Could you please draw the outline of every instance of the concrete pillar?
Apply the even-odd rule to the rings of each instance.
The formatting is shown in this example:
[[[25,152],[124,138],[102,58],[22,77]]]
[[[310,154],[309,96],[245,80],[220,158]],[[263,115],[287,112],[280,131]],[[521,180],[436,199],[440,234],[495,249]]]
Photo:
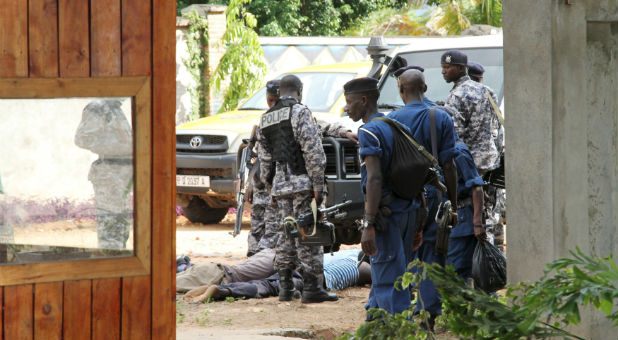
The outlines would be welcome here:
[[[505,85],[505,111],[510,113],[506,122],[508,217],[508,273],[510,283],[540,279],[546,263],[567,255],[578,246],[586,253],[592,253],[603,257],[618,251],[618,100],[615,95],[618,84],[618,0],[557,0],[549,1],[522,0],[515,2],[506,0],[503,5]],[[618,332],[601,313],[587,309],[582,316],[582,323],[572,331],[585,338],[600,339],[618,339]]]

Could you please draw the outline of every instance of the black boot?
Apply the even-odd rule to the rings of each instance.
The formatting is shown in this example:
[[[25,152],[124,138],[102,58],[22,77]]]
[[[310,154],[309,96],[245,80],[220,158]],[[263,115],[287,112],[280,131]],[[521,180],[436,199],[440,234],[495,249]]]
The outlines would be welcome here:
[[[298,298],[297,291],[295,290],[292,278],[292,270],[288,269],[281,269],[278,271],[279,277],[279,301],[290,301],[294,299],[294,298]]]
[[[302,303],[317,303],[325,301],[337,301],[338,299],[337,294],[327,292],[320,283],[319,277],[313,274],[308,272],[304,272],[303,276],[303,280],[304,286],[302,296]]]

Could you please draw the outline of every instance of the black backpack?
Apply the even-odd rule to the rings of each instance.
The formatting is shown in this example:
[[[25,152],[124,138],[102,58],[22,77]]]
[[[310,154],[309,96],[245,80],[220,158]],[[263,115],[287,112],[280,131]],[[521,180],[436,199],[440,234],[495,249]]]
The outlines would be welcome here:
[[[386,117],[378,117],[377,119],[388,123],[391,127],[393,134],[393,147],[390,165],[388,172],[386,176],[388,186],[396,196],[410,200],[415,199],[427,184],[434,185],[443,191],[447,190],[439,180],[439,166],[437,161],[423,146],[419,144],[405,128],[398,123]]]

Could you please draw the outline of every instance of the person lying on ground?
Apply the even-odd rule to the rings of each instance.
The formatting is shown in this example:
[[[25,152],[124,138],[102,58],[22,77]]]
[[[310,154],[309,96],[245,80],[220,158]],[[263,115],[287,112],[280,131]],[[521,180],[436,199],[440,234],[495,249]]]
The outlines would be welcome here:
[[[358,285],[363,285],[371,282],[370,266],[367,262],[359,260],[359,254],[362,255],[359,249],[351,249],[324,255],[324,273],[325,279],[323,283],[324,287],[330,290],[339,290]],[[214,284],[209,286],[205,286],[189,291],[183,298],[190,302],[202,302],[210,300],[222,300],[229,297],[236,298],[264,298],[279,295],[279,276],[276,272],[275,274],[265,279],[259,280],[253,280],[246,282],[237,282],[225,284]],[[292,277],[294,287],[298,294],[303,291],[303,282],[301,274],[293,270]]]
[[[233,265],[227,265],[219,263],[210,263],[196,264],[191,266],[186,270],[176,274],[176,293],[184,293],[203,286],[217,285],[238,282],[245,282],[253,280],[260,280],[268,277],[274,274],[275,270],[273,264],[275,254],[274,249],[267,248],[262,250],[245,260]]]

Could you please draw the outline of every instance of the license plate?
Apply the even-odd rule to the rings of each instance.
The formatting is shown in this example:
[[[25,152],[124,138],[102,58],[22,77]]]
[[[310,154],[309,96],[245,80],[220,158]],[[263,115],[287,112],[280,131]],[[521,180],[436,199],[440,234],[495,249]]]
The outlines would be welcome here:
[[[176,178],[177,184],[176,182],[177,186],[188,187],[199,187],[210,188],[210,180],[209,176],[186,175],[177,175]]]

